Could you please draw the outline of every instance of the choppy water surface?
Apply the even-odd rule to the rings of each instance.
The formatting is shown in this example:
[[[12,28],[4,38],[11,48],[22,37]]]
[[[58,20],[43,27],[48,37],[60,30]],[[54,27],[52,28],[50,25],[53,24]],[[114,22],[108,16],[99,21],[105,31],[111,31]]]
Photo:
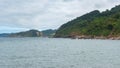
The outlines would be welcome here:
[[[63,39],[37,38],[0,38],[0,68],[120,68],[120,41],[118,40],[83,40]]]

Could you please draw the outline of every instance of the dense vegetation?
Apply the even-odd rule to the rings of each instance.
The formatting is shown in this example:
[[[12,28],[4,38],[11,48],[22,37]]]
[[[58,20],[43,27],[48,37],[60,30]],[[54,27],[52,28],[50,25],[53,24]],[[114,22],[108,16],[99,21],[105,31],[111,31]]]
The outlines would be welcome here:
[[[68,22],[67,23],[62,25],[56,32],[55,38],[56,37],[64,37],[79,36],[83,35],[88,36],[92,36],[90,37],[95,36],[93,37],[97,36],[110,37],[116,37],[120,36],[120,5],[119,5],[115,7],[110,10],[107,10],[103,12],[99,12],[98,10],[93,11],[84,15],[73,20]]]

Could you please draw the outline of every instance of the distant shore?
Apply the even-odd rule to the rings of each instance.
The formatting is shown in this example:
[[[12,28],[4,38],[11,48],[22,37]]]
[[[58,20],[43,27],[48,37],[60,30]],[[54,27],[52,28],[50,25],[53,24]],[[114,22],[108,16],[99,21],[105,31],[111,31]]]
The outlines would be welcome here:
[[[58,37],[55,38],[65,38],[78,39],[103,39],[116,40],[120,40],[120,36],[115,37],[113,36],[108,37],[100,36],[87,36],[81,35],[83,36],[70,36]]]

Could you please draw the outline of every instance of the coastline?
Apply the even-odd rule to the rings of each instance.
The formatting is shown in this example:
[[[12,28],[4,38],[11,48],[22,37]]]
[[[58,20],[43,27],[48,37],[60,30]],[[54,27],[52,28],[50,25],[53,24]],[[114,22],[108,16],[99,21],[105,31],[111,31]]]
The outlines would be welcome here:
[[[115,40],[120,40],[120,36],[115,36],[117,37],[113,36],[107,36],[109,37],[101,36],[88,36],[82,35],[80,36],[67,36],[61,37],[63,36],[55,37],[56,38],[65,38],[78,39],[102,39]]]

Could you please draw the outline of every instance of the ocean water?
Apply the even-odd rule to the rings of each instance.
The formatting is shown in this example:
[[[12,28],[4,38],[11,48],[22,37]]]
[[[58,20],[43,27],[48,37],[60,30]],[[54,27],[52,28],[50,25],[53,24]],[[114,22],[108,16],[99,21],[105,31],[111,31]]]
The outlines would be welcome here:
[[[0,68],[120,68],[120,41],[118,40],[93,40],[87,39],[89,40],[79,39],[64,39],[46,38],[0,38]]]

